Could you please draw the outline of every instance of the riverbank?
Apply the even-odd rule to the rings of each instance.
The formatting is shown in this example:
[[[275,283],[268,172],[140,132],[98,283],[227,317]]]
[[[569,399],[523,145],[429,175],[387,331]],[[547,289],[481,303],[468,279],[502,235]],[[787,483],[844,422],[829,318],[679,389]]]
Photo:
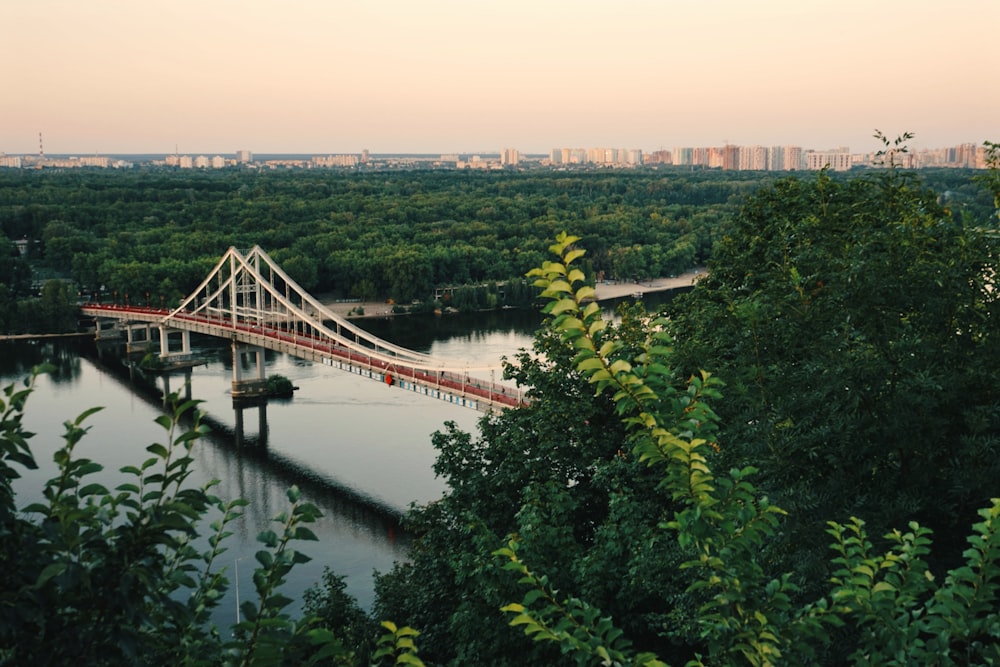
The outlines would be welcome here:
[[[658,292],[693,286],[700,276],[705,275],[705,269],[697,268],[677,276],[660,278],[645,282],[621,282],[609,281],[595,285],[595,297],[598,302],[608,300],[654,292]]]
[[[659,278],[648,281],[636,282],[605,281],[595,286],[595,297],[598,302],[648,293],[664,291],[692,286],[706,271],[702,268],[697,268],[677,276]],[[349,319],[364,317],[385,317],[392,314],[393,305],[385,302],[369,301],[338,301],[320,296],[319,301],[334,314]]]

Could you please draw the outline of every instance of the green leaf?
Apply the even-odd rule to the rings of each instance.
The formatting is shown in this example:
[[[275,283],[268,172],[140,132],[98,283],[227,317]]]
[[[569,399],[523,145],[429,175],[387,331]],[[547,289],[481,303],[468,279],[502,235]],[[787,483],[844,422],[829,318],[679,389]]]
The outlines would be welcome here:
[[[319,541],[319,539],[313,531],[306,527],[302,526],[299,526],[295,528],[294,539],[300,540]]]
[[[90,416],[102,410],[102,407],[93,407],[86,410],[79,415],[75,420],[74,424],[78,426],[86,419]]]
[[[45,585],[49,580],[62,574],[67,568],[67,563],[60,561],[48,564],[44,567],[36,579],[34,587],[39,588]]]
[[[102,485],[97,483],[93,483],[85,486],[78,490],[78,496],[84,497],[94,495],[107,495],[108,493],[107,489]]]
[[[169,455],[168,451],[164,445],[158,443],[154,443],[146,446],[146,451],[150,452],[161,459],[167,459]]]
[[[277,534],[272,530],[264,530],[259,533],[257,537],[257,541],[271,548],[277,548],[279,541]]]

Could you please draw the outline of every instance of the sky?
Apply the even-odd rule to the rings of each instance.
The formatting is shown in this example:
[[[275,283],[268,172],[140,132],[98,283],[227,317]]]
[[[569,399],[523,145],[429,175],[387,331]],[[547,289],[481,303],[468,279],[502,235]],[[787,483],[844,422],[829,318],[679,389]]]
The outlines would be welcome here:
[[[856,153],[878,150],[875,129],[892,138],[911,131],[911,150],[1000,140],[1000,65],[995,38],[1000,21],[1000,0],[218,0],[4,0],[0,5],[0,154],[38,154],[40,132],[46,154],[233,154],[242,148],[257,153],[494,153],[506,148],[546,154],[555,147],[668,149],[678,146],[794,145],[821,150],[846,146]]]

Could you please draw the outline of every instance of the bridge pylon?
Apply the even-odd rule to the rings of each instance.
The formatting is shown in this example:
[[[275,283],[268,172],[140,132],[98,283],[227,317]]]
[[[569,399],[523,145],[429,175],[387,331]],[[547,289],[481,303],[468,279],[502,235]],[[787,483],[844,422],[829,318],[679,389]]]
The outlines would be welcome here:
[[[267,382],[264,370],[264,348],[258,346],[244,344],[234,340],[232,344],[233,359],[232,396],[235,399],[261,397],[267,395]],[[249,359],[250,369],[244,369],[244,362]]]

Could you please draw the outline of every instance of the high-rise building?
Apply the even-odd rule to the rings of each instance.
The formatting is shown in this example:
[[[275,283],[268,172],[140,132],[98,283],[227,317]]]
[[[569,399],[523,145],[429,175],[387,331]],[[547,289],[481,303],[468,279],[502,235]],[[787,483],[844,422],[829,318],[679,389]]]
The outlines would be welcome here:
[[[785,169],[784,158],[785,156],[784,147],[780,146],[772,146],[768,148],[768,168],[772,171],[781,171]]]
[[[802,148],[797,146],[784,146],[783,170],[796,171],[802,169]]]
[[[241,149],[236,152],[236,156],[237,162],[241,164],[245,164],[249,163],[253,161],[253,159],[251,151],[245,149]]]
[[[518,149],[503,149],[501,156],[501,166],[517,166],[520,162]]]
[[[675,147],[672,152],[672,160],[674,165],[680,165],[685,166],[694,164],[693,159],[694,148],[686,147]]]
[[[819,170],[824,168],[828,168],[834,171],[847,171],[851,169],[853,162],[851,154],[847,148],[844,147],[828,151],[809,151],[805,154],[806,162],[806,168],[810,170]]]

